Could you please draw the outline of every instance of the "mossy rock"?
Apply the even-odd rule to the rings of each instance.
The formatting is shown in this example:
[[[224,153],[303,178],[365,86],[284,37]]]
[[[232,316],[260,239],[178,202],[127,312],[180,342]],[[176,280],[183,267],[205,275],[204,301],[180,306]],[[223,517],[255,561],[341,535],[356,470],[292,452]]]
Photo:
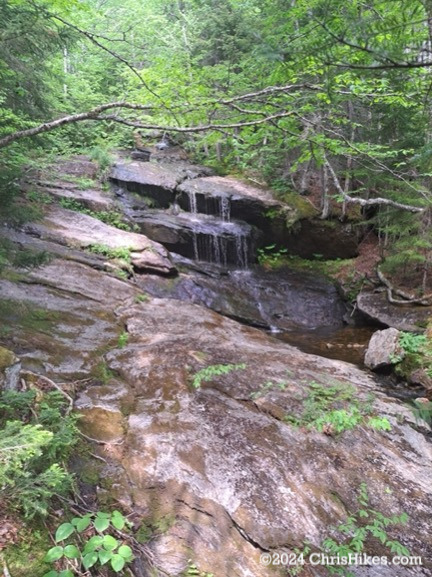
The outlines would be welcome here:
[[[2,371],[7,368],[19,362],[19,360],[11,350],[10,352],[10,350],[0,346],[0,371]]]

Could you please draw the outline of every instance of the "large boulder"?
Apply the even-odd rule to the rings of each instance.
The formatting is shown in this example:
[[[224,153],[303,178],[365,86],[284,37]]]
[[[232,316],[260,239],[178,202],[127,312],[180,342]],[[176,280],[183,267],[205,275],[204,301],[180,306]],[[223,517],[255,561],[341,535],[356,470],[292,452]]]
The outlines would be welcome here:
[[[380,292],[361,292],[357,297],[357,309],[367,317],[376,322],[389,327],[393,327],[401,331],[416,332],[423,330],[432,314],[432,307],[409,304],[404,305],[400,304],[393,304],[389,302],[385,291]]]
[[[365,356],[365,365],[372,370],[380,369],[386,367],[402,360],[403,356],[403,350],[399,344],[400,331],[394,328],[391,328],[375,332],[370,340]]]

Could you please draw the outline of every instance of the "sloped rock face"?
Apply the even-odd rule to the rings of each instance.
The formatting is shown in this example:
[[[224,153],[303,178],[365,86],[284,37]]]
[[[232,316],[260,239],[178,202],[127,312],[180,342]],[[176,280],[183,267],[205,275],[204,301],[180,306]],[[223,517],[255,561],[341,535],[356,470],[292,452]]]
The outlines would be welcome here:
[[[124,231],[106,224],[88,215],[58,207],[50,207],[46,212],[44,218],[41,222],[29,223],[23,228],[26,232],[41,239],[76,248],[87,248],[98,244],[113,249],[127,249],[131,251],[131,262],[142,270],[150,270],[164,274],[172,274],[175,269],[165,248],[153,241],[140,234]]]
[[[257,331],[193,305],[156,299],[149,302],[117,310],[129,333],[129,345],[106,355],[109,365],[132,389],[136,401],[128,408],[122,453],[116,456],[117,497],[143,519],[170,519],[169,527],[150,543],[157,564],[170,574],[179,575],[192,555],[202,571],[212,572],[219,577],[274,575],[275,569],[260,565],[259,556],[264,551],[291,551],[308,540],[315,549],[329,533],[329,529],[359,507],[356,498],[360,483],[367,482],[372,507],[388,516],[405,511],[410,515],[408,526],[391,529],[392,536],[427,560],[432,552],[430,474],[432,462],[432,449],[426,438],[413,428],[414,418],[403,405],[384,396],[373,379],[351,365],[304,354]],[[356,397],[365,400],[374,394],[373,412],[388,418],[392,426],[391,432],[381,432],[362,426],[335,437],[291,426],[283,420],[286,414],[300,415],[308,384],[313,382],[328,386],[348,383],[356,388]],[[242,362],[247,366],[222,376],[214,376],[197,390],[190,389],[191,376],[205,366]],[[354,568],[353,574],[372,577],[376,568]],[[405,575],[430,575],[429,569],[406,569]],[[380,567],[380,576],[394,576],[393,568]],[[382,546],[375,542],[369,545],[376,554],[384,555]],[[326,570],[317,566],[313,575],[326,575]]]
[[[371,507],[389,516],[404,511],[410,515],[409,525],[391,528],[391,536],[428,560],[432,552],[430,471],[432,462],[431,445],[417,427],[409,410],[402,404],[383,395],[374,379],[351,365],[307,355],[264,334],[195,305],[173,300],[154,299],[137,305],[141,292],[139,288],[75,260],[57,259],[15,280],[0,279],[0,309],[0,324],[14,326],[7,345],[18,353],[26,370],[39,371],[60,382],[91,377],[90,387],[76,400],[86,434],[105,443],[94,448],[109,463],[101,476],[110,495],[133,513],[136,524],[150,525],[155,534],[148,546],[153,552],[155,564],[174,576],[180,575],[191,558],[201,569],[220,577],[270,577],[278,572],[259,563],[262,551],[287,552],[309,540],[315,550],[329,533],[329,529],[358,508],[358,488],[364,480],[368,485]],[[303,428],[294,428],[285,421],[285,415],[300,416],[311,381],[326,386],[350,383],[355,389],[355,397],[370,402],[369,395],[374,394],[373,412],[390,420],[393,430],[381,433],[361,425],[337,438]],[[191,388],[191,377],[206,366],[243,363],[246,367],[203,381],[200,389]],[[356,576],[373,577],[377,568],[352,568]],[[118,334],[127,329],[130,338],[124,348],[118,348]],[[406,569],[404,576],[430,575],[429,569]],[[379,542],[372,542],[370,552],[385,554]],[[392,568],[382,567],[381,576],[394,576]],[[313,574],[325,576],[325,569],[316,567]]]

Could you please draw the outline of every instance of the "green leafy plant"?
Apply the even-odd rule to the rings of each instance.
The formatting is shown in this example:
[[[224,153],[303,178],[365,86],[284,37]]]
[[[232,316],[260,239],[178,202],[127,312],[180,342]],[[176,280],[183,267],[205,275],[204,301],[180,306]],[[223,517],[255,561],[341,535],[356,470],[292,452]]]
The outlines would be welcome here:
[[[129,334],[125,331],[124,331],[119,335],[118,340],[118,348],[123,348],[127,343],[129,338]]]
[[[98,167],[98,174],[101,179],[106,179],[108,174],[109,168],[113,162],[113,158],[109,151],[105,148],[101,146],[96,146],[90,151],[90,156],[91,160],[97,163]]]
[[[280,383],[275,383],[271,381],[268,381],[262,385],[261,386],[258,391],[251,393],[250,397],[253,401],[263,396],[268,392],[275,389],[281,390],[285,390],[287,385],[287,381],[278,382]]]
[[[358,502],[361,508],[349,516],[347,520],[333,529],[340,535],[338,539],[330,537],[323,540],[321,547],[324,553],[344,558],[357,554],[366,553],[367,541],[371,539],[376,539],[389,550],[392,554],[402,556],[409,556],[410,552],[403,544],[389,537],[388,531],[393,525],[406,524],[408,520],[408,515],[404,513],[387,517],[369,506],[369,497],[366,483],[361,483],[360,488]],[[327,566],[328,571],[332,574],[348,577],[354,577],[354,574],[339,566]]]
[[[201,571],[195,563],[190,559],[189,558],[187,568],[183,571],[182,576],[183,577],[214,577],[214,574],[212,573]]]
[[[150,296],[147,294],[145,293],[144,293],[137,295],[134,299],[136,303],[144,302],[148,302],[150,300]]]
[[[201,387],[202,382],[208,382],[214,379],[215,377],[227,374],[235,370],[241,370],[246,368],[246,364],[243,363],[239,364],[225,364],[211,365],[202,369],[193,375],[192,379],[192,386],[197,389]]]
[[[125,247],[113,248],[107,246],[102,244],[93,244],[88,247],[88,250],[96,254],[102,255],[110,259],[119,259],[123,260],[129,264],[131,260],[131,249]]]
[[[257,255],[258,263],[264,267],[275,268],[282,265],[287,254],[287,249],[282,248],[277,249],[276,245],[273,244],[257,250]]]
[[[303,426],[309,429],[313,429],[330,434],[338,434],[354,428],[359,425],[364,425],[379,430],[387,431],[392,429],[390,423],[386,417],[381,417],[373,414],[373,396],[369,396],[365,403],[358,399],[355,388],[350,385],[338,384],[326,386],[316,382],[311,382],[308,387],[308,393],[302,404],[303,410],[299,416],[287,415],[284,420],[294,426]]]
[[[402,348],[407,354],[412,353],[418,353],[422,351],[428,341],[427,337],[422,334],[415,334],[408,332],[401,332],[399,338],[399,343]]]
[[[111,513],[100,512],[87,514],[83,516],[72,518],[70,522],[63,523],[57,529],[55,535],[55,542],[60,543],[49,549],[44,558],[45,562],[57,562],[62,560],[68,567],[60,571],[54,570],[48,572],[42,577],[71,577],[82,574],[81,568],[86,571],[92,567],[100,567],[109,563],[111,567],[116,573],[120,573],[126,565],[132,561],[134,557],[131,547],[110,534],[116,530],[121,531],[127,526],[131,525],[121,513],[117,510]]]

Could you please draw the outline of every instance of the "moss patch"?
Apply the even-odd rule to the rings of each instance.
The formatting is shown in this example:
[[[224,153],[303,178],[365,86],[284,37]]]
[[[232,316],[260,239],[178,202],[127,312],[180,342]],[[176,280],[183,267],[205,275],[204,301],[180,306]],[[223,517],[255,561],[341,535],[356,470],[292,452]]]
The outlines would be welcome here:
[[[3,347],[0,347],[0,370],[4,369],[16,363],[18,359],[17,358],[13,352]]]
[[[10,572],[13,577],[27,577],[31,576],[38,577],[49,571],[52,567],[43,561],[46,552],[52,547],[52,543],[47,532],[44,528],[34,527],[36,528],[25,528],[20,532],[17,544],[9,546],[2,552]]]

